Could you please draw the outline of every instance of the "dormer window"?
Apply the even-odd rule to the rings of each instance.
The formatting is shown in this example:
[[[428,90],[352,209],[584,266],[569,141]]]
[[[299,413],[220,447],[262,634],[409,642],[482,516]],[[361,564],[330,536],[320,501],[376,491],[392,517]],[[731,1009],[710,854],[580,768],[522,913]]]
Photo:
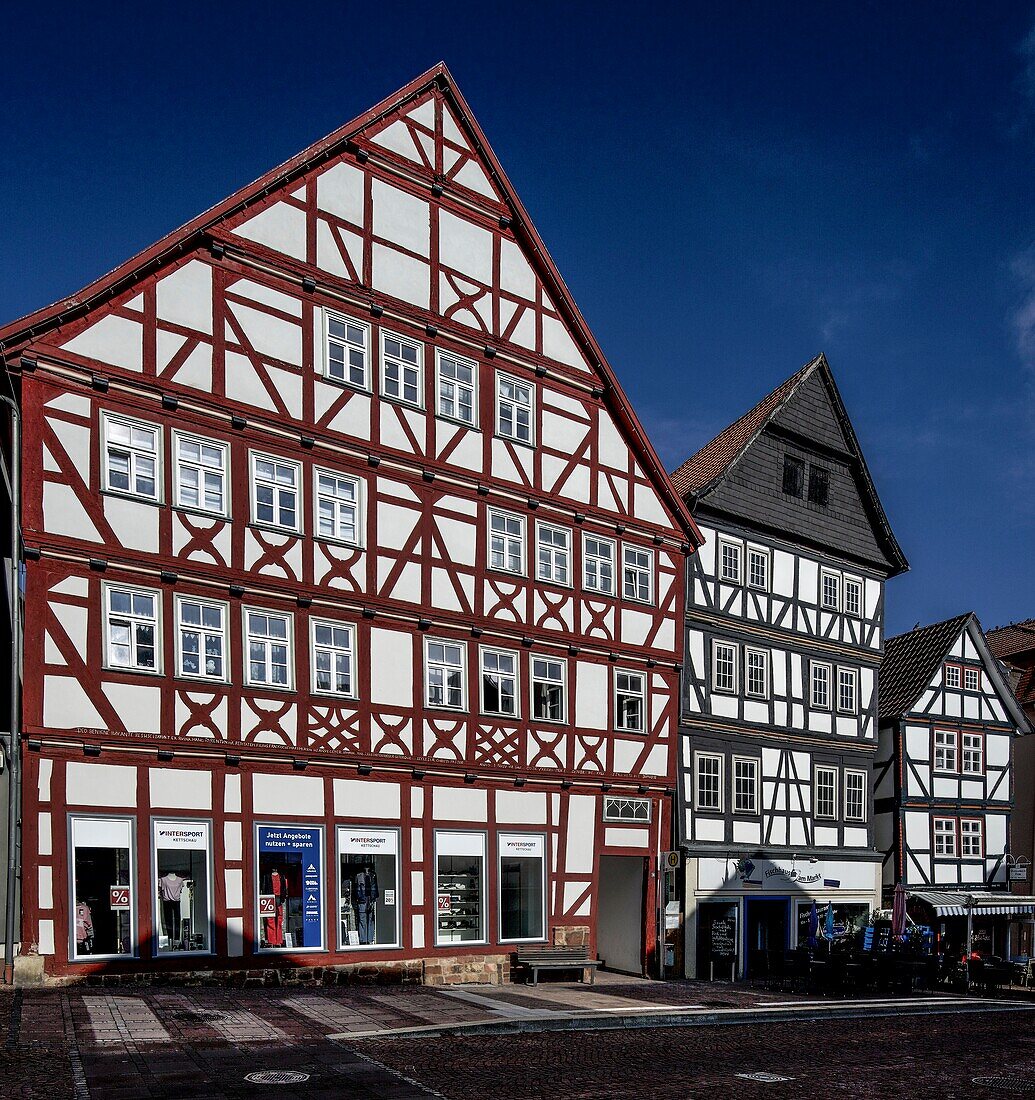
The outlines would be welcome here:
[[[805,471],[805,464],[802,460],[791,455],[785,455],[783,475],[783,490],[784,494],[801,499],[804,491]]]

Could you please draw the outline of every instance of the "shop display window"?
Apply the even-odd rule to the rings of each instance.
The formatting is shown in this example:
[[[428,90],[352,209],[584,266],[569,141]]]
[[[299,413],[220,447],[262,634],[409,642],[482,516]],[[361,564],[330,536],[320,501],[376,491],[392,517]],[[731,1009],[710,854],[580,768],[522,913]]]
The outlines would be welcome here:
[[[203,953],[211,951],[210,874],[210,826],[208,822],[190,821],[154,821],[153,828],[155,871],[153,904],[155,916],[157,953],[162,954],[192,952]]]
[[[485,942],[486,934],[484,917],[486,838],[484,833],[438,832],[436,840],[436,904],[437,908],[436,943],[442,945],[460,942],[475,943]]]
[[[132,855],[133,847],[133,826],[131,820],[79,817],[71,819],[72,877],[71,938],[73,960],[134,955],[133,915],[135,904],[135,880]]]
[[[500,833],[498,839],[500,918],[500,941],[539,940],[545,939],[545,841],[543,835]]]
[[[867,925],[870,914],[870,906],[865,903],[844,903],[834,901],[833,906],[833,944],[843,940],[846,944],[851,943],[855,934],[859,932]],[[811,902],[799,901],[797,905],[797,943],[799,947],[807,947],[808,943],[811,909]],[[826,926],[827,914],[827,901],[816,899],[818,924],[816,935],[817,945],[827,940]]]
[[[394,829],[365,829],[353,827],[340,827],[337,831],[339,870],[339,944],[344,949],[380,946],[399,947],[399,832]]]
[[[259,950],[280,951],[316,950],[323,947],[322,892],[322,828],[281,824],[257,826],[258,895],[257,900],[257,937]]]

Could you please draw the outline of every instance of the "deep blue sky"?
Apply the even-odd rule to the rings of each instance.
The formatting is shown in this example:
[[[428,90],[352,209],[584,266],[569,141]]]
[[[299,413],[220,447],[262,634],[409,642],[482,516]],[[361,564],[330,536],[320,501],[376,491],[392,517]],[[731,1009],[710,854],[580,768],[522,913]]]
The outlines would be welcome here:
[[[140,6],[46,4],[8,13],[0,131],[5,164],[0,179],[0,314],[6,320],[68,294],[443,59],[450,66],[670,469],[821,349],[828,355],[890,518],[913,569],[888,587],[889,632],[974,609],[986,626],[1035,615],[1035,200],[1035,4],[699,3],[672,5],[314,4],[171,4],[168,15],[139,19]]]

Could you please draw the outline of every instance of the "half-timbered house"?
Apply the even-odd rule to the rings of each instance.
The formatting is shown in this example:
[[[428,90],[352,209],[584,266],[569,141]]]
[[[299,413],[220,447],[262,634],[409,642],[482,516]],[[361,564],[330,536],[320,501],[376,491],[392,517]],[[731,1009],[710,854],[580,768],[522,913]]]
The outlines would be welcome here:
[[[6,362],[18,385],[25,426],[23,469],[26,576],[22,953],[62,976],[105,970],[270,969],[282,964],[384,969],[418,980],[498,980],[517,942],[583,942],[610,965],[639,973],[650,964],[657,940],[656,853],[670,845],[685,559],[700,537],[513,189],[445,67],[441,65],[71,298],[0,329]]]
[[[877,739],[877,672],[882,650],[885,580],[908,568],[875,490],[850,421],[824,356],[811,361],[688,460],[673,476],[707,541],[689,563],[680,784],[680,829],[686,860],[684,915],[686,973],[703,977],[758,972],[806,933],[812,903],[832,903],[838,929],[863,919],[880,897],[880,868],[873,841],[869,774]]]
[[[1014,695],[1004,669],[990,651],[976,616],[969,613],[888,639],[879,681],[880,715],[879,747],[874,773],[876,839],[884,861],[882,881],[886,900],[897,883],[908,889],[917,919],[933,925],[942,947],[949,953],[963,948],[968,908],[972,909],[973,947],[984,955],[1006,950],[1010,920],[1031,921],[1032,899],[1012,901],[1008,892],[1014,740],[1032,729]]]

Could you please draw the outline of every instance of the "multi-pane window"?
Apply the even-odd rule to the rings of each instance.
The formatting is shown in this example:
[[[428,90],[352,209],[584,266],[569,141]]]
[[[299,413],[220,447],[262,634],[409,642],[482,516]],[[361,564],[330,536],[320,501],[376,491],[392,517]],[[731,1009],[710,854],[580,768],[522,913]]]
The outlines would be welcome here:
[[[719,544],[720,562],[719,576],[721,580],[733,583],[741,583],[741,556],[742,548],[738,543],[721,540]]]
[[[623,545],[623,589],[625,598],[642,602],[651,602],[653,587],[653,552],[632,546]]]
[[[475,424],[476,406],[476,363],[452,354],[439,351],[437,355],[438,389],[438,414],[468,425]]]
[[[984,771],[983,739],[982,734],[963,732],[961,739],[961,771],[966,774],[981,775]]]
[[[497,435],[523,443],[532,443],[534,403],[534,386],[503,374],[497,374]]]
[[[827,469],[810,463],[809,467],[808,498],[809,502],[822,506],[827,506],[829,495],[829,473]]]
[[[845,770],[844,816],[847,821],[865,821],[865,804],[868,773],[861,771]]]
[[[429,706],[461,710],[464,706],[464,667],[465,647],[460,644],[428,639],[426,643],[426,701]]]
[[[584,539],[583,548],[583,584],[585,589],[607,595],[614,595],[615,543],[611,540],[586,535]]]
[[[978,691],[981,687],[981,673],[979,669],[968,667],[964,669],[964,686],[967,691]]]
[[[382,353],[382,391],[384,395],[412,405],[419,405],[421,401],[421,379],[423,355],[423,348],[421,344],[383,332],[381,337]]]
[[[960,856],[965,857],[981,857],[983,853],[982,821],[978,819],[960,819]]]
[[[109,491],[137,496],[156,501],[161,499],[159,475],[160,430],[157,426],[121,417],[105,414],[103,420],[105,448],[105,486]]]
[[[489,649],[482,649],[481,654],[481,713],[515,717],[517,712],[518,687],[517,656],[514,652]]]
[[[956,854],[956,821],[952,818],[933,818],[933,831],[934,853],[935,857],[947,857],[954,858]]]
[[[820,578],[821,592],[821,607],[826,610],[838,611],[840,607],[840,575],[831,571],[821,570]]]
[[[857,671],[853,669],[838,668],[838,711],[847,714],[856,714],[858,709]]]
[[[299,499],[300,466],[296,463],[264,455],[251,454],[252,470],[253,518],[256,523],[298,531],[300,522]]]
[[[525,518],[500,511],[490,510],[488,514],[489,524],[489,565],[492,569],[521,574],[524,570],[525,553],[524,549],[525,533]]]
[[[934,768],[938,771],[956,772],[958,760],[957,753],[958,745],[957,732],[952,730],[942,730],[936,729],[934,733]]]
[[[697,810],[722,812],[722,777],[723,759],[719,754],[697,753],[696,758],[696,778],[695,793]]]
[[[830,700],[831,664],[813,661],[810,666],[811,705],[816,708],[825,709],[830,709]]]
[[[782,484],[783,492],[787,495],[798,498],[803,497],[805,474],[805,465],[802,460],[790,455],[785,455]]]
[[[110,585],[105,587],[107,642],[107,663],[111,667],[150,672],[158,671],[160,654],[159,641],[159,594],[151,590]]]
[[[747,547],[747,573],[748,585],[752,588],[768,591],[770,586],[769,577],[770,557],[768,551],[753,547]]]
[[[642,673],[619,670],[615,670],[615,724],[617,729],[630,732],[643,732],[645,728],[646,698],[646,677]]]
[[[571,532],[567,529],[538,522],[536,526],[537,547],[536,551],[537,565],[537,578],[542,581],[563,585],[570,584]]]
[[[339,541],[354,545],[359,545],[360,513],[360,487],[358,479],[325,470],[316,470],[316,506],[317,530],[320,537]]]
[[[603,821],[611,821],[649,823],[651,819],[651,803],[649,799],[628,798],[608,796],[604,798]]]
[[[325,372],[327,377],[363,389],[369,388],[368,374],[370,327],[348,318],[327,313],[326,363]]]
[[[818,766],[815,770],[814,786],[815,794],[815,817],[820,818],[830,819],[837,817],[837,796],[838,774],[837,769],[832,767]]]
[[[246,671],[246,682],[252,686],[289,687],[291,683],[290,653],[291,649],[291,621],[289,616],[260,610],[246,609],[245,614],[245,625],[247,656]]]
[[[354,629],[350,625],[332,621],[312,620],[312,669],[313,691],[352,698],[355,694],[354,675]]]
[[[769,655],[768,651],[750,648],[745,648],[745,690],[748,695],[758,698],[767,698],[769,693]]]
[[[532,694],[532,715],[535,720],[565,721],[565,687],[566,681],[564,661],[547,658],[533,657],[531,664]]]
[[[227,468],[228,448],[226,444],[174,433],[174,487],[176,506],[223,515],[227,515]]]
[[[712,646],[712,684],[714,690],[724,692],[735,692],[737,688],[737,660],[738,650],[735,645],[715,640]]]
[[[858,617],[862,614],[863,581],[856,578],[844,578],[844,609],[847,614]]]
[[[733,785],[734,813],[745,814],[758,814],[759,761],[755,758],[734,757],[732,762],[733,768]]]
[[[179,674],[183,676],[206,678],[222,681],[226,679],[227,638],[227,607],[224,603],[178,596],[176,600]]]
[[[948,688],[960,688],[962,685],[962,671],[960,666],[951,664],[947,664],[944,668],[944,685]]]

